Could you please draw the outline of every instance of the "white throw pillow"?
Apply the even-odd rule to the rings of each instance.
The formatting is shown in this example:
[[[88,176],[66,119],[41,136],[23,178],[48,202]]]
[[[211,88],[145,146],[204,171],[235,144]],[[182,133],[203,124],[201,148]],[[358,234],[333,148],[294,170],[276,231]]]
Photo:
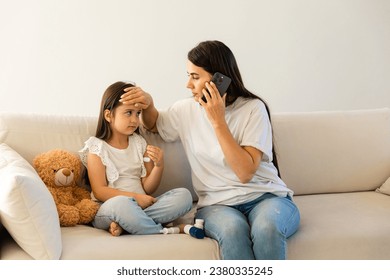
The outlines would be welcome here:
[[[19,246],[35,259],[59,259],[62,252],[62,245],[61,234],[58,216],[55,204],[52,196],[47,188],[32,166],[16,152],[6,144],[0,144],[0,210],[1,222]]]
[[[383,183],[381,187],[377,188],[376,191],[384,194],[390,195],[390,177],[384,182],[386,183]]]

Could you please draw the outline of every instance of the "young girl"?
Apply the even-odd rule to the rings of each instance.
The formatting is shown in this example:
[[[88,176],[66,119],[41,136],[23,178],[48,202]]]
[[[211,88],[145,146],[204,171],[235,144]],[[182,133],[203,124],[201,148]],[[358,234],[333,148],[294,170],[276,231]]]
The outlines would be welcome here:
[[[156,198],[150,195],[158,188],[162,176],[164,164],[163,151],[155,146],[148,145],[143,137],[138,134],[141,110],[132,105],[126,105],[119,102],[124,89],[135,85],[122,82],[116,82],[107,88],[102,98],[99,118],[95,137],[91,137],[85,142],[85,146],[80,152],[80,156],[83,163],[87,168],[92,191],[92,198],[102,203],[92,223],[94,227],[107,230],[114,236],[119,236],[124,230],[131,234],[158,234],[163,228],[162,224],[168,223],[185,214],[192,208],[192,198],[190,192],[184,188],[173,189]]]

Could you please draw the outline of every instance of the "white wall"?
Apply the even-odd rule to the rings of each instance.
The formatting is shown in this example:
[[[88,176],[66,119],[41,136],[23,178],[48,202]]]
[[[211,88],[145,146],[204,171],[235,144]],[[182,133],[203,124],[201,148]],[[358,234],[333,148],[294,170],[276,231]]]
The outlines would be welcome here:
[[[157,108],[166,108],[176,100],[189,96],[189,91],[184,87],[187,79],[185,64],[188,50],[202,40],[215,39],[223,41],[235,52],[246,86],[267,100],[273,112],[358,109],[390,107],[390,0],[220,0],[106,0],[0,0],[0,111],[52,113],[84,115],[97,115],[101,96],[108,85],[118,80],[132,80],[154,95]]]

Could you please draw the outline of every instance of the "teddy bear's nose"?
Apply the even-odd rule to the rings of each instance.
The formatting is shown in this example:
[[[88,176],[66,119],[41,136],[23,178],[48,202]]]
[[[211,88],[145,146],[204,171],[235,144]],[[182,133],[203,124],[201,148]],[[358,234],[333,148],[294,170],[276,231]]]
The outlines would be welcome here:
[[[71,172],[69,169],[65,168],[62,170],[63,175],[67,177],[70,176]]]

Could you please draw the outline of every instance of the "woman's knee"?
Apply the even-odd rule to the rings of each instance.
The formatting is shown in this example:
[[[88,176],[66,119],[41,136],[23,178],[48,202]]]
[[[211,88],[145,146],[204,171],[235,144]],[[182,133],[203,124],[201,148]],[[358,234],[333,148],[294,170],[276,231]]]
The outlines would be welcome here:
[[[248,236],[249,234],[249,225],[246,218],[243,214],[236,210],[227,206],[210,206],[205,208],[200,209],[197,215],[197,218],[204,219],[204,225],[205,229],[208,234],[216,239],[220,240],[229,239],[227,240],[236,239],[237,237]]]
[[[265,220],[260,223],[252,224],[251,229],[251,235],[253,236],[253,240],[262,240],[262,242],[271,242],[271,240],[280,238],[284,238],[286,237],[286,233],[283,226],[281,228],[280,224],[276,223],[271,220]]]
[[[282,235],[287,236],[291,235],[291,231],[295,231],[297,224],[299,224],[299,213],[298,209],[294,203],[290,200],[286,198],[280,197],[277,197],[265,200],[257,205],[251,212],[248,217],[252,228],[252,234],[255,236],[259,236],[266,237],[264,236]]]

